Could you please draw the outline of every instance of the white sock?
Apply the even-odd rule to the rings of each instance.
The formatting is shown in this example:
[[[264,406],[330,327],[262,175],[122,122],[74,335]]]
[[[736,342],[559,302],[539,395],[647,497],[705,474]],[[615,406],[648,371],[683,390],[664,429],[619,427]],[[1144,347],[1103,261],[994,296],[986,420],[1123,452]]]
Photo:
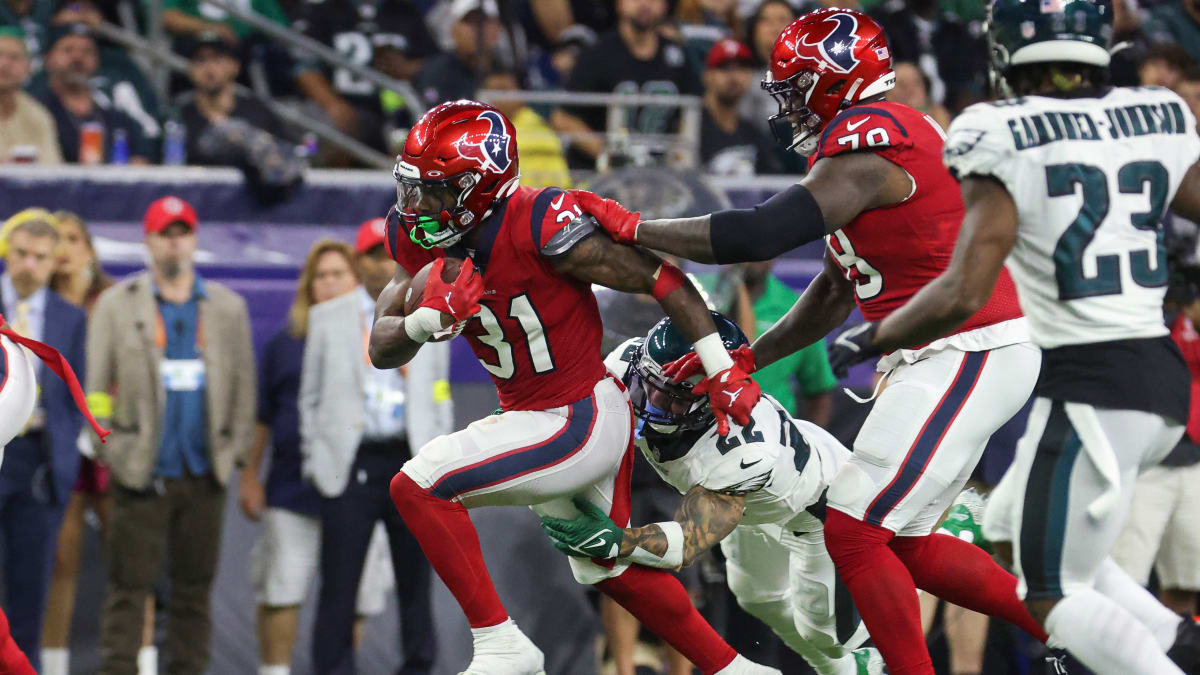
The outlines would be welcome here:
[[[69,675],[69,650],[65,648],[45,648],[41,650],[41,675]]]
[[[285,664],[283,665],[260,665],[258,671],[258,675],[290,675],[290,666]]]
[[[753,662],[738,654],[732,662],[715,675],[780,675],[780,671],[776,669],[760,665]]]
[[[480,628],[470,628],[474,640],[476,640],[490,636],[497,633],[508,632],[506,631],[517,629],[515,622],[509,617],[502,622],[494,625]]]
[[[1164,651],[1170,649],[1176,639],[1178,627],[1183,619],[1164,606],[1148,591],[1140,585],[1109,557],[1101,565],[1096,577],[1095,589],[1126,609],[1151,631],[1159,645]]]
[[[138,675],[158,675],[158,654],[156,646],[145,646],[139,649],[137,660],[138,666]]]
[[[1061,645],[1098,675],[1127,675],[1134,673],[1149,675],[1183,675],[1182,671],[1168,659],[1150,631],[1131,613],[1093,588],[1071,593],[1056,604],[1046,619],[1045,628],[1055,642]]]

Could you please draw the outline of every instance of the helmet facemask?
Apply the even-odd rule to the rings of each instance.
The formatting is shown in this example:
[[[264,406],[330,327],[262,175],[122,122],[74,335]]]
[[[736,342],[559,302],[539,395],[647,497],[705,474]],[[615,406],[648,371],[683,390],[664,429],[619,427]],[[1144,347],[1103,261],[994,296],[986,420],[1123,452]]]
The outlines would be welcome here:
[[[817,79],[816,75],[810,71],[802,71],[784,80],[763,80],[760,86],[771,95],[778,105],[778,113],[768,119],[775,140],[789,151],[794,150],[804,156],[810,156],[816,152],[821,128],[823,124],[822,119],[806,105]]]
[[[401,222],[413,242],[427,250],[436,247],[448,248],[460,240],[475,223],[475,216],[464,204],[478,182],[478,174],[466,172],[441,180],[422,179],[401,175],[397,169],[393,174],[397,182],[397,210]]]
[[[694,395],[691,391],[695,381],[675,382],[662,373],[662,368],[640,349],[629,377],[628,387],[634,415],[655,433],[668,436],[686,431],[708,427],[714,418],[706,395]],[[697,381],[703,376],[692,378]]]

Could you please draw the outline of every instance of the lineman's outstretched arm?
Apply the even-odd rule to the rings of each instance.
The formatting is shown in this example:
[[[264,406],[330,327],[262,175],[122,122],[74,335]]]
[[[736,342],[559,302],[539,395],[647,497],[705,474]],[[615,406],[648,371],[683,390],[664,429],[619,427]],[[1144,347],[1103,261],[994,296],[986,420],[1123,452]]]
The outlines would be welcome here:
[[[912,188],[911,179],[899,166],[872,152],[850,152],[817,161],[803,180],[750,209],[732,209],[698,217],[646,221],[615,234],[620,241],[627,241],[699,262],[724,264],[769,260],[808,242],[815,241],[841,228],[863,211],[896,203],[907,198]],[[601,221],[611,231],[610,223]]]
[[[789,311],[767,331],[757,338],[752,345],[756,366],[761,369],[821,339],[844,322],[855,305],[853,284],[845,278],[827,251],[824,262],[824,269],[811,283]]]

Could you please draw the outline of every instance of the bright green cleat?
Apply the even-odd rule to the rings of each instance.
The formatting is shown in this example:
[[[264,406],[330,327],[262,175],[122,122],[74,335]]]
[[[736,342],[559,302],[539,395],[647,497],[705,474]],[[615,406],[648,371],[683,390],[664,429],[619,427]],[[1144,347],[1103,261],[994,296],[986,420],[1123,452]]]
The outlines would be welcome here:
[[[953,502],[944,522],[937,528],[937,532],[950,535],[973,544],[990,553],[992,544],[983,536],[982,529],[983,514],[986,503],[984,498],[973,488],[969,488],[959,493]]]
[[[855,659],[857,670],[857,675],[885,675],[886,671],[884,662],[878,650],[872,647],[865,647],[853,651],[852,653]]]

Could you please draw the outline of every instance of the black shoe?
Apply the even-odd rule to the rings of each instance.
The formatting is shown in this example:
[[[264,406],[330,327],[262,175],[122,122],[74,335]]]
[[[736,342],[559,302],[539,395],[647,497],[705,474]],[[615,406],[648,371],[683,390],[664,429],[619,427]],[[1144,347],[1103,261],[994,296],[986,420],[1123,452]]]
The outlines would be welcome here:
[[[1045,657],[1046,668],[1045,672],[1050,675],[1068,675],[1068,671],[1066,667],[1066,652],[1055,650]]]
[[[1167,656],[1187,675],[1200,675],[1200,626],[1191,617],[1183,616],[1177,631],[1175,641],[1167,652]]]

